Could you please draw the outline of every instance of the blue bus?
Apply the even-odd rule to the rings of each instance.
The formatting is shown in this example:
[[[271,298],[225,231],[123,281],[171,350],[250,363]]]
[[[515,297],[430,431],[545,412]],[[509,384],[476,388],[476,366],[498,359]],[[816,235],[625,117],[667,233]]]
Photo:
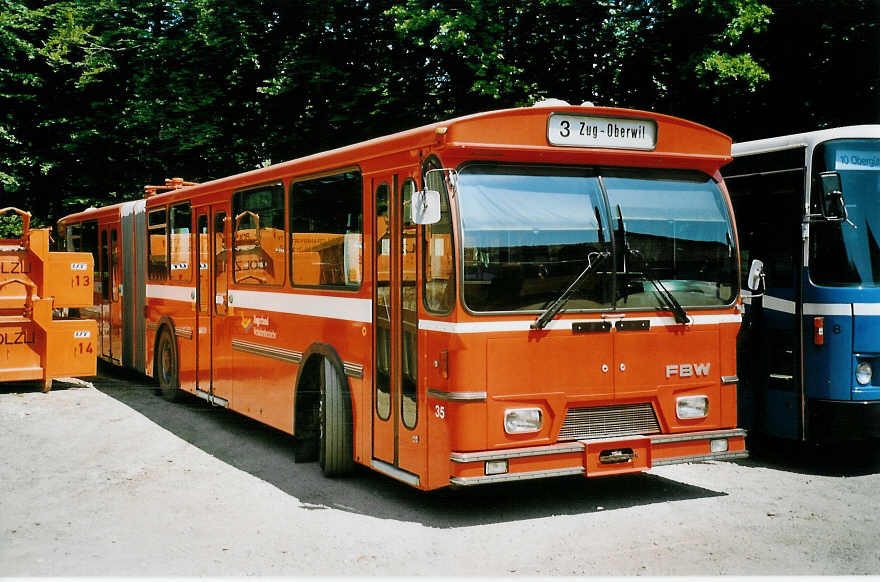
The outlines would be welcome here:
[[[744,267],[756,259],[763,263],[763,272],[752,271],[754,292],[744,294],[745,314],[738,342],[738,374],[740,382],[739,422],[753,434],[822,443],[880,438],[880,125],[861,125],[778,137],[733,144],[733,162],[723,172],[733,203]]]

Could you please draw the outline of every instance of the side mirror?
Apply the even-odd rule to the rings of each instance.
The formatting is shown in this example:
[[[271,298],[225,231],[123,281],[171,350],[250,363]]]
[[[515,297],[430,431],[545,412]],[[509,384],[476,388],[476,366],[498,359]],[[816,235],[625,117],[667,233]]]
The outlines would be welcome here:
[[[423,190],[413,192],[411,200],[411,219],[414,224],[429,225],[439,222],[441,214],[441,202],[440,193],[435,190]]]
[[[838,172],[834,171],[824,172],[819,174],[822,186],[822,212],[825,217],[830,220],[845,220],[847,214],[844,201],[840,176]]]
[[[764,278],[763,262],[757,259],[754,259],[751,264],[747,279],[747,287],[753,293],[746,297],[756,297],[762,295],[764,286],[763,282]]]

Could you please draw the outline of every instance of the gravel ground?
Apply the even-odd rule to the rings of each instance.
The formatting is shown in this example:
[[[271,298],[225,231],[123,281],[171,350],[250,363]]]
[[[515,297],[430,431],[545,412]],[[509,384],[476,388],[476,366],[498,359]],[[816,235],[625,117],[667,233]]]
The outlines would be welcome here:
[[[0,576],[363,575],[765,575],[880,574],[880,456],[862,449],[803,454],[786,450],[774,457],[662,467],[641,475],[595,479],[570,478],[424,493],[365,470],[347,479],[325,480],[315,464],[293,464],[290,439],[284,434],[194,398],[174,405],[163,400],[140,379],[113,374],[82,381],[60,382],[47,394],[10,384],[0,384]]]

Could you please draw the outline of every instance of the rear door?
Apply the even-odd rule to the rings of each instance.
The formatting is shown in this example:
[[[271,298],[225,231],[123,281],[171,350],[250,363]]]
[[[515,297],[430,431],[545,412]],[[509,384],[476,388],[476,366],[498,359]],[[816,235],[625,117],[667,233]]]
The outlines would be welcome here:
[[[196,389],[205,392],[211,393],[211,357],[212,315],[214,302],[213,287],[211,215],[211,208],[207,206],[195,210],[196,214],[196,230],[198,261],[196,291],[196,333],[194,334],[197,346],[196,355]]]

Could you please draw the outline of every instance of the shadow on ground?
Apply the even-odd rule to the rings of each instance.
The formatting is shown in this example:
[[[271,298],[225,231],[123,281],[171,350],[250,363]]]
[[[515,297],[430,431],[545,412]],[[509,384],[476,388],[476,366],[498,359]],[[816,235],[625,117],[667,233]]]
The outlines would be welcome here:
[[[316,463],[294,464],[292,450],[292,437],[252,420],[194,397],[185,397],[182,402],[170,403],[160,397],[148,379],[115,370],[105,370],[100,377],[92,379],[97,389],[125,404],[174,434],[224,462],[263,480],[300,500],[304,508],[318,511],[333,508],[380,518],[417,522],[429,527],[452,528],[531,519],[557,515],[581,514],[642,506],[658,503],[720,496],[725,494],[649,474],[642,474],[590,480],[579,477],[490,485],[466,489],[423,492],[363,468],[350,477],[342,479],[325,479]]]
[[[880,449],[875,441],[859,441],[822,444],[804,443],[783,439],[750,436],[747,443],[750,455],[748,459],[736,461],[740,465],[750,467],[760,466],[798,474],[835,477],[853,477],[880,473]]]

